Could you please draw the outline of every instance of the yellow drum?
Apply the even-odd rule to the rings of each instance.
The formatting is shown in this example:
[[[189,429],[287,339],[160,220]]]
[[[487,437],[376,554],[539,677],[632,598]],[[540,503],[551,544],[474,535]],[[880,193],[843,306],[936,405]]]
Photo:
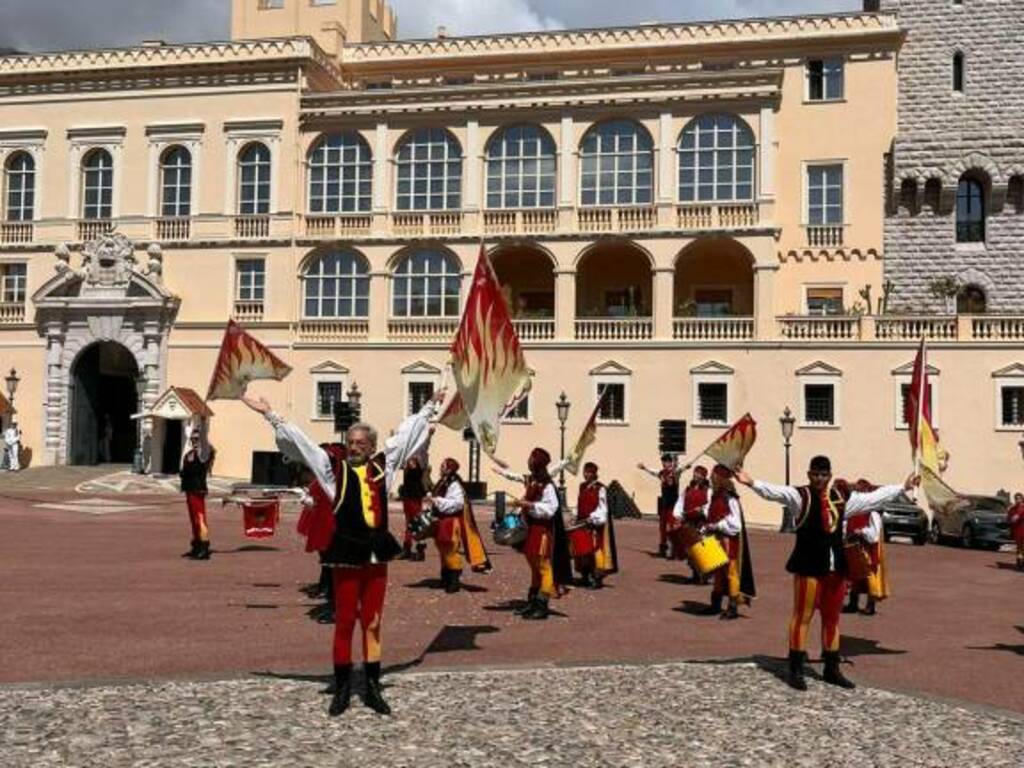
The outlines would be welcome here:
[[[724,548],[715,536],[708,536],[691,546],[687,551],[687,556],[696,569],[704,575],[708,575],[721,568],[728,565],[728,556]]]

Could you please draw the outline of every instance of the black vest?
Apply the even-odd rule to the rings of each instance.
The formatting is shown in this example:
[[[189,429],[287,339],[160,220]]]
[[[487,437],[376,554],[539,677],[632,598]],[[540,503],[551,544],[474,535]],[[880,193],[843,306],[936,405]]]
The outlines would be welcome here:
[[[426,495],[426,490],[424,482],[424,470],[421,468],[408,468],[403,471],[403,482],[399,489],[399,496],[404,499],[423,499]]]
[[[196,451],[190,450],[186,455],[181,469],[179,473],[181,490],[186,493],[204,493],[208,492],[207,479],[213,456],[212,450],[208,462],[201,461]]]
[[[799,488],[803,502],[803,508],[796,524],[796,544],[786,566],[787,572],[806,577],[823,577],[833,571],[844,575],[846,568],[843,535],[843,517],[845,509],[845,500],[834,487],[829,489],[830,498],[836,513],[831,514],[831,531],[823,527],[820,495],[808,487]],[[830,569],[830,556],[834,567]]]
[[[402,549],[388,529],[387,491],[381,462],[374,460],[367,465],[367,476],[373,492],[377,494],[383,520],[379,526],[373,528],[367,523],[363,511],[360,480],[355,470],[345,461],[336,467],[335,512],[336,529],[332,542],[322,558],[325,565],[361,566],[369,564],[374,560],[378,563],[386,563],[395,557]]]

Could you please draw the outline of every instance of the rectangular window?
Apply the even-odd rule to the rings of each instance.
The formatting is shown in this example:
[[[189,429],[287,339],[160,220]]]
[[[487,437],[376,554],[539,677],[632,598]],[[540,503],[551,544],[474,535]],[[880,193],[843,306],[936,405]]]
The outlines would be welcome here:
[[[236,297],[238,301],[263,301],[265,293],[265,262],[261,259],[244,259],[236,261],[236,272],[237,290]]]
[[[530,400],[529,395],[526,395],[512,408],[505,413],[504,420],[508,422],[530,422]]]
[[[806,66],[807,88],[807,100],[812,101],[836,101],[844,98],[844,63],[842,59],[821,59],[817,60],[809,60]]]
[[[24,303],[26,298],[26,288],[27,268],[26,264],[9,264],[0,267],[0,297],[4,303],[13,303],[17,304]]]
[[[808,287],[806,295],[807,311],[809,315],[823,316],[840,315],[844,312],[843,301],[843,288],[812,288]]]
[[[808,201],[807,222],[809,226],[833,226],[842,225],[844,221],[843,208],[843,166],[838,163],[833,165],[813,165],[807,167],[807,181]]]
[[[697,391],[698,401],[697,405],[698,413],[698,421],[702,423],[725,424],[728,420],[728,384],[716,382],[704,382],[698,384]]]
[[[1001,421],[1003,427],[1024,427],[1024,386],[1006,386],[1001,388]]]
[[[258,9],[261,10],[284,9],[284,0],[258,0]]]
[[[900,427],[905,428],[909,427],[909,423],[907,419],[908,413],[908,406],[911,384],[906,382],[900,385],[900,395],[899,410],[897,422]],[[927,387],[929,401],[931,405],[932,424],[937,427],[937,410],[933,392],[933,386],[930,382]]]
[[[343,400],[342,393],[343,383],[338,381],[322,381],[317,383],[317,418],[333,418],[333,412],[334,404]]]
[[[597,395],[601,402],[601,407],[597,418],[603,422],[626,422],[625,399],[625,384],[619,383],[598,383],[597,388]]]
[[[697,317],[727,317],[733,315],[732,298],[732,291],[728,289],[697,289],[694,294],[694,299]]]
[[[810,425],[835,425],[835,386],[831,384],[805,384],[804,389],[804,423]]]
[[[420,412],[430,399],[434,396],[435,386],[433,382],[409,382],[408,387],[408,392],[409,414],[416,414]]]

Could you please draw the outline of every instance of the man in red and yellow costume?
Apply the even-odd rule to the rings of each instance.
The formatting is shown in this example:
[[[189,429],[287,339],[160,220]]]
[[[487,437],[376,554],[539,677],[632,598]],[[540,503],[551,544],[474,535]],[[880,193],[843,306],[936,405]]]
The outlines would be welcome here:
[[[274,430],[279,451],[294,461],[303,463],[313,472],[325,502],[331,504],[331,518],[315,524],[333,526],[329,545],[324,553],[323,564],[332,569],[335,604],[335,631],[333,645],[335,688],[328,714],[339,717],[349,706],[351,693],[352,641],[357,619],[361,626],[366,689],[365,704],[383,716],[392,711],[383,698],[380,681],[382,648],[381,631],[389,563],[402,549],[388,529],[388,490],[397,470],[404,466],[410,455],[421,452],[429,439],[429,425],[444,394],[440,391],[419,413],[407,419],[387,441],[383,452],[377,452],[377,431],[365,423],[356,424],[348,429],[344,451],[327,451],[272,411],[266,399],[242,396],[248,406],[265,417]]]
[[[608,509],[606,488],[598,479],[599,468],[594,462],[587,462],[583,468],[584,481],[579,488],[577,511],[575,525],[585,527],[584,533],[590,535],[587,550],[592,550],[581,556],[573,550],[574,562],[584,585],[591,589],[601,589],[605,576],[616,573],[618,569],[613,522]],[[573,549],[572,539],[569,547]]]
[[[403,480],[399,490],[399,496],[401,500],[406,523],[406,528],[403,539],[403,551],[399,558],[405,560],[423,561],[425,558],[426,542],[416,542],[408,525],[420,516],[423,510],[424,500],[427,495],[426,484],[426,473],[421,456],[413,456],[408,459],[403,471]]]
[[[659,480],[661,487],[661,491],[658,502],[659,538],[658,555],[671,559],[683,556],[683,553],[671,551],[669,532],[672,526],[672,514],[679,496],[679,480],[681,473],[679,469],[676,457],[670,454],[665,454],[661,457],[662,469],[658,471],[649,468],[641,462],[637,465],[640,470]]]
[[[1016,553],[1016,563],[1018,570],[1024,570],[1024,494],[1016,493],[1014,497],[1014,504],[1008,511],[1008,521],[1010,528],[1011,535],[1015,543]]]
[[[715,571],[711,596],[710,613],[717,614],[723,619],[738,619],[738,605],[741,600],[747,603],[756,596],[756,592],[742,508],[732,478],[732,473],[726,466],[716,465],[711,476],[712,493],[706,508],[706,521],[703,528],[713,534],[723,546],[728,557],[728,565]],[[722,601],[728,597],[728,608],[722,612]]]
[[[847,517],[846,525],[847,555],[852,544],[856,557],[866,553],[869,568],[868,576],[861,579],[850,578],[849,583],[849,598],[843,613],[854,614],[859,612],[860,594],[868,594],[865,615],[875,615],[877,602],[887,599],[890,595],[888,565],[884,542],[883,518],[879,511],[872,509]],[[854,484],[853,490],[859,493],[872,493],[878,488],[862,478]]]
[[[207,479],[211,473],[216,454],[215,449],[204,441],[202,428],[194,428],[190,435],[190,450],[185,454],[179,474],[181,485],[181,490],[185,493],[192,535],[191,550],[182,556],[196,560],[209,560],[211,556],[209,528],[207,522],[206,498],[208,493]]]
[[[454,458],[448,458],[441,464],[440,471],[441,476],[432,493],[426,500],[426,506],[432,509],[436,521],[434,538],[441,562],[441,584],[446,593],[457,593],[461,587],[461,576],[463,568],[463,551],[475,572],[487,572],[491,567],[475,519],[472,507],[465,493],[463,482],[459,474],[460,465]]]
[[[700,529],[705,519],[705,510],[710,498],[710,487],[707,468],[698,465],[694,470],[690,483],[679,496],[673,509],[673,516],[675,525],[671,538],[674,547],[680,557],[685,556],[687,549],[700,539]],[[708,580],[691,561],[691,582],[695,584],[706,584]]]
[[[880,506],[919,484],[920,478],[912,475],[903,485],[886,486],[870,494],[853,493],[847,484],[833,481],[831,462],[826,456],[817,456],[811,461],[808,473],[808,485],[800,487],[774,485],[754,480],[742,470],[735,471],[736,480],[751,488],[763,499],[784,505],[794,517],[796,528],[795,546],[786,567],[794,577],[794,606],[789,629],[789,685],[801,691],[808,689],[804,674],[807,634],[815,610],[821,613],[824,682],[844,688],[856,687],[841,673],[839,621],[846,587],[843,522],[846,517]]]

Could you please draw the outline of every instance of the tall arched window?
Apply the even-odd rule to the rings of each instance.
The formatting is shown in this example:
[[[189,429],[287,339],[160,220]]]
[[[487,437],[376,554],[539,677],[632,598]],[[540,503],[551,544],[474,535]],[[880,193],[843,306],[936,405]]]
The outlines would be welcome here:
[[[372,153],[367,143],[356,132],[346,131],[323,137],[311,150],[309,160],[309,207],[311,213],[354,213],[370,211],[372,203],[372,186],[373,168]]]
[[[653,144],[648,132],[637,123],[627,120],[616,120],[597,125],[588,131],[581,144],[581,204],[587,206],[651,204],[653,198]]]
[[[957,308],[958,314],[976,315],[977,314],[985,314],[987,309],[987,296],[985,290],[979,286],[974,284],[969,284],[962,289],[957,297]]]
[[[957,242],[965,243],[976,242],[984,242],[986,234],[986,216],[984,187],[980,181],[971,177],[962,177],[959,183],[957,194],[956,229],[956,236]]]
[[[255,215],[268,214],[270,210],[271,188],[271,155],[269,150],[263,143],[251,143],[244,147],[238,156],[238,214],[243,215]]]
[[[704,115],[693,120],[684,129],[679,140],[679,195],[682,202],[709,201],[748,201],[754,198],[754,171],[755,143],[753,133],[745,123],[733,115]]]
[[[350,252],[330,252],[312,259],[304,273],[304,313],[306,318],[363,318],[369,315],[369,280],[367,263],[360,255]]]
[[[550,135],[538,126],[526,125],[505,128],[496,133],[488,145],[487,156],[487,207],[493,209],[553,207],[555,203],[556,163],[556,146]]]
[[[445,129],[419,129],[408,134],[399,145],[396,154],[397,176],[397,209],[403,211],[438,210],[453,210],[461,207],[462,151],[456,139]]]
[[[16,152],[9,157],[5,165],[5,220],[10,221],[29,221],[34,218],[35,176],[35,160],[28,152]]]
[[[192,156],[188,150],[178,145],[165,150],[161,158],[161,217],[186,217],[191,215]]]
[[[461,278],[458,265],[454,258],[445,253],[427,250],[417,250],[404,257],[395,270],[393,281],[393,317],[457,317],[459,313]]]
[[[953,58],[953,90],[961,94],[965,89],[965,58],[963,52],[956,52]]]
[[[108,151],[101,149],[96,149],[89,152],[83,160],[82,217],[90,220],[112,218],[113,168],[112,157]]]

